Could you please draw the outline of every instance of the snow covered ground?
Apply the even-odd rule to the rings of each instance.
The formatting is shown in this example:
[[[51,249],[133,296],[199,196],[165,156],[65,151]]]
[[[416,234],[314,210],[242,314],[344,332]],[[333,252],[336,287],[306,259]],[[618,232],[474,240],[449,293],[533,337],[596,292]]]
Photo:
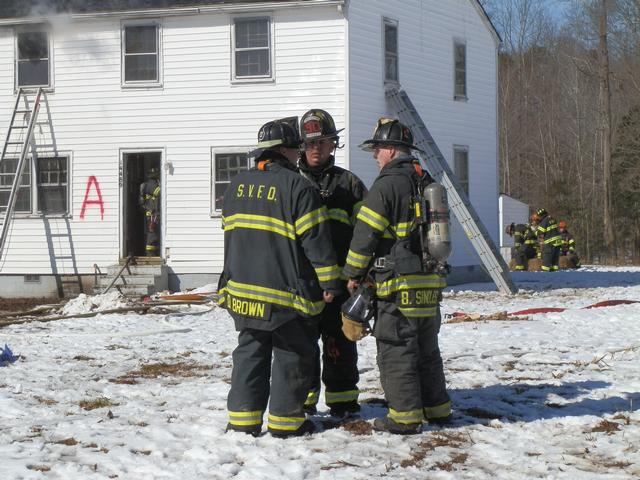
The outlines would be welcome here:
[[[502,295],[490,284],[473,284],[447,288],[442,312],[449,316],[455,312],[484,315],[543,307],[564,307],[565,311],[530,315],[525,319],[458,322],[459,317],[446,318],[439,337],[455,414],[454,422],[445,428],[425,425],[422,435],[403,437],[370,431],[371,420],[385,413],[375,360],[375,341],[369,337],[360,342],[362,421],[335,426],[322,402],[315,420],[320,432],[308,437],[279,440],[267,434],[257,438],[235,433],[225,434],[226,405],[236,334],[225,311],[198,306],[177,314],[111,314],[41,323],[33,322],[0,328],[0,347],[6,343],[20,359],[0,368],[0,479],[229,479],[368,479],[372,478],[433,479],[485,478],[640,479],[640,303],[589,309],[582,308],[604,300],[640,300],[640,268],[589,267],[576,271],[517,273],[513,276],[521,291],[515,296]],[[87,299],[69,306],[65,313],[81,311]],[[109,308],[102,299],[94,304]]]

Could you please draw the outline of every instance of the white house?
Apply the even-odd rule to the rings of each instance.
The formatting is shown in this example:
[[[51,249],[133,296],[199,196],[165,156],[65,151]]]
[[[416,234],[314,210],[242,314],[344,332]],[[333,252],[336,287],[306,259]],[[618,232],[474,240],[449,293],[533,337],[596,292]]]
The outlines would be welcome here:
[[[135,196],[145,171],[153,165],[161,168],[162,203],[161,260],[167,267],[170,289],[177,290],[215,281],[223,263],[220,200],[231,176],[248,167],[247,152],[255,146],[258,127],[270,119],[302,114],[311,107],[329,110],[342,132],[344,147],[336,152],[337,163],[352,170],[370,186],[378,171],[374,160],[357,145],[369,137],[379,116],[396,116],[385,99],[385,85],[399,85],[407,91],[440,148],[468,192],[471,201],[496,243],[498,238],[497,121],[497,53],[499,38],[477,0],[219,0],[201,1],[139,0],[102,2],[70,1],[51,10],[33,0],[3,0],[0,10],[0,142],[4,142],[19,87],[46,87],[36,135],[37,156],[24,176],[17,208],[0,262],[0,297],[54,295],[56,279],[78,276],[85,278],[85,288],[92,283],[96,266],[102,270],[130,254],[142,255],[142,220]],[[454,226],[453,278],[479,272],[478,260],[460,226]],[[0,168],[0,205],[6,204],[13,162],[5,161]]]
[[[507,263],[511,260],[512,247],[514,246],[514,238],[506,233],[506,227],[512,223],[521,224],[527,224],[529,221],[529,205],[505,194],[499,194],[499,224],[500,252]]]

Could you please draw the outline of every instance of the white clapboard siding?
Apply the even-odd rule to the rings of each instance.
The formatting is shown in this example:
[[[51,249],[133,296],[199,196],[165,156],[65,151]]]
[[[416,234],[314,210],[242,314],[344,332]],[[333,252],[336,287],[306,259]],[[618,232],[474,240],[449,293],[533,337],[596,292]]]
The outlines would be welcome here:
[[[121,21],[117,18],[76,21],[53,29],[53,55],[55,91],[46,95],[58,151],[71,155],[71,202],[69,222],[76,266],[80,273],[92,273],[94,263],[102,268],[117,261],[120,255],[121,211],[119,172],[122,151],[161,150],[166,167],[163,171],[163,246],[169,249],[167,263],[175,273],[217,273],[221,271],[223,257],[220,218],[211,215],[211,149],[224,147],[249,149],[254,146],[259,125],[275,118],[301,114],[313,106],[331,111],[339,125],[344,125],[346,117],[346,30],[344,16],[334,6],[271,11],[275,35],[275,81],[238,84],[231,83],[230,13],[153,19],[161,25],[162,47],[162,88],[122,88],[120,66]],[[68,237],[57,236],[47,244],[43,218],[19,216],[15,218],[0,266],[1,274],[52,273],[52,257],[69,255]],[[0,27],[0,113],[0,135],[5,135],[14,101],[14,37],[12,27]],[[89,205],[82,220],[80,213],[90,175],[98,179],[104,204],[104,219],[98,206]],[[73,273],[73,261],[62,259],[54,264],[58,273]],[[66,224],[63,218],[49,218],[52,231],[66,230]],[[344,152],[338,151],[338,163],[345,164]],[[46,142],[46,134],[37,139]]]
[[[453,165],[453,145],[468,145],[469,159],[470,199],[494,241],[498,241],[498,205],[496,123],[496,38],[474,0],[351,0],[349,6],[349,123],[351,139],[349,154],[350,165],[369,185],[379,172],[371,154],[359,150],[357,146],[361,141],[371,137],[375,123],[381,115],[395,115],[386,104],[384,95],[383,16],[397,21],[399,41],[399,82],[409,95],[446,159]],[[467,102],[453,101],[453,50],[454,40],[465,40],[467,48]],[[459,225],[455,221],[453,252],[450,262],[454,265],[478,264],[478,259]]]
[[[505,233],[506,227],[512,223],[521,224],[527,224],[529,221],[529,205],[502,193],[499,197],[500,239],[500,247],[511,247],[514,245],[513,238]]]

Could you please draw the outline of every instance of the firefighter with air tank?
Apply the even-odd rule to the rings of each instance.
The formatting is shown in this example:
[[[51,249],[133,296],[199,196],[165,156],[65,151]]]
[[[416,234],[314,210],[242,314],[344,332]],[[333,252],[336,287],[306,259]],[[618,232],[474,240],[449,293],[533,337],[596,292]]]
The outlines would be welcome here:
[[[421,169],[417,158],[411,155],[411,150],[420,150],[413,143],[411,131],[396,119],[381,118],[378,122],[372,138],[360,146],[366,151],[372,151],[380,172],[357,215],[354,233],[347,256],[344,272],[349,279],[347,288],[354,294],[343,306],[343,330],[348,338],[356,340],[364,336],[368,318],[375,316],[372,334],[376,339],[381,382],[389,408],[388,415],[374,420],[374,429],[399,434],[421,433],[423,420],[440,424],[451,419],[451,403],[446,388],[443,365],[438,344],[438,337],[441,321],[439,303],[448,268],[445,261],[451,250],[446,191]]]
[[[339,133],[330,114],[322,109],[311,109],[301,117],[300,128],[303,150],[299,162],[300,173],[314,186],[328,210],[333,248],[337,254],[338,265],[343,268],[352,236],[354,215],[366,192],[366,188],[359,178],[347,170],[335,165],[334,151],[339,147]],[[321,368],[319,350],[315,355],[316,367],[311,386],[305,405],[305,411],[309,414],[315,414],[320,390],[320,369],[325,387],[325,400],[332,416],[343,417],[359,411],[357,383],[359,379],[357,364],[357,348],[355,343],[346,339],[341,329],[341,320],[340,307],[348,297],[345,288],[345,293],[335,298],[333,302],[327,304],[321,315],[320,326],[320,335],[322,342],[322,370]]]

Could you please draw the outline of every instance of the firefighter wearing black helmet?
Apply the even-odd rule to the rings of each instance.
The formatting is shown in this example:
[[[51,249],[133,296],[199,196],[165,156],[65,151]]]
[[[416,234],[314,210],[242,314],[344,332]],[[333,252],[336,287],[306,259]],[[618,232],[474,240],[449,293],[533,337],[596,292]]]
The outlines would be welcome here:
[[[438,344],[440,321],[439,301],[446,282],[442,275],[428,271],[420,261],[421,247],[416,239],[414,200],[417,187],[434,182],[420,167],[417,159],[411,155],[411,150],[416,148],[410,130],[397,120],[384,118],[379,120],[372,139],[365,141],[360,147],[367,151],[372,151],[380,169],[380,173],[371,188],[359,212],[344,271],[349,278],[348,288],[351,292],[368,276],[375,284],[377,309],[373,331],[378,351],[377,358],[382,386],[389,406],[388,415],[374,420],[374,429],[400,434],[414,434],[421,432],[423,420],[434,422],[446,422],[451,416],[451,403],[446,390],[444,371]]]
[[[160,190],[159,169],[156,167],[151,167],[146,173],[146,178],[139,188],[139,206],[144,213],[145,252],[145,256],[158,256],[160,243]]]
[[[300,128],[303,145],[303,151],[299,163],[300,172],[315,187],[328,210],[330,221],[332,244],[337,256],[339,266],[343,268],[353,233],[354,214],[366,193],[366,188],[359,178],[347,170],[335,165],[334,153],[339,144],[339,133],[330,114],[324,110],[314,109],[308,111],[301,117]],[[360,410],[358,402],[358,390],[357,345],[344,337],[341,328],[340,306],[349,296],[345,293],[326,306],[320,322],[320,336],[322,340],[322,363],[320,359],[319,347],[316,356],[316,367],[308,397],[305,403],[305,412],[312,414],[316,412],[316,405],[319,399],[321,376],[325,387],[325,401],[333,416],[342,417]]]
[[[541,270],[546,272],[559,270],[559,263],[560,251],[562,243],[562,238],[558,229],[558,225],[555,219],[549,215],[545,208],[540,208],[536,212],[540,220],[537,226],[537,233],[540,246],[542,261]]]
[[[273,121],[263,125],[258,134],[258,147],[264,150],[256,157],[256,167],[236,175],[227,188],[222,209],[225,254],[224,267],[219,284],[220,303],[231,315],[239,332],[238,345],[233,353],[232,383],[227,402],[229,418],[227,429],[259,436],[267,404],[269,408],[267,424],[269,433],[277,437],[295,436],[313,432],[314,424],[305,418],[303,407],[308,391],[309,380],[314,366],[312,353],[317,342],[319,316],[327,303],[340,293],[340,273],[334,252],[325,246],[330,243],[329,215],[312,185],[298,174],[296,164],[300,142],[297,130],[284,121]]]

